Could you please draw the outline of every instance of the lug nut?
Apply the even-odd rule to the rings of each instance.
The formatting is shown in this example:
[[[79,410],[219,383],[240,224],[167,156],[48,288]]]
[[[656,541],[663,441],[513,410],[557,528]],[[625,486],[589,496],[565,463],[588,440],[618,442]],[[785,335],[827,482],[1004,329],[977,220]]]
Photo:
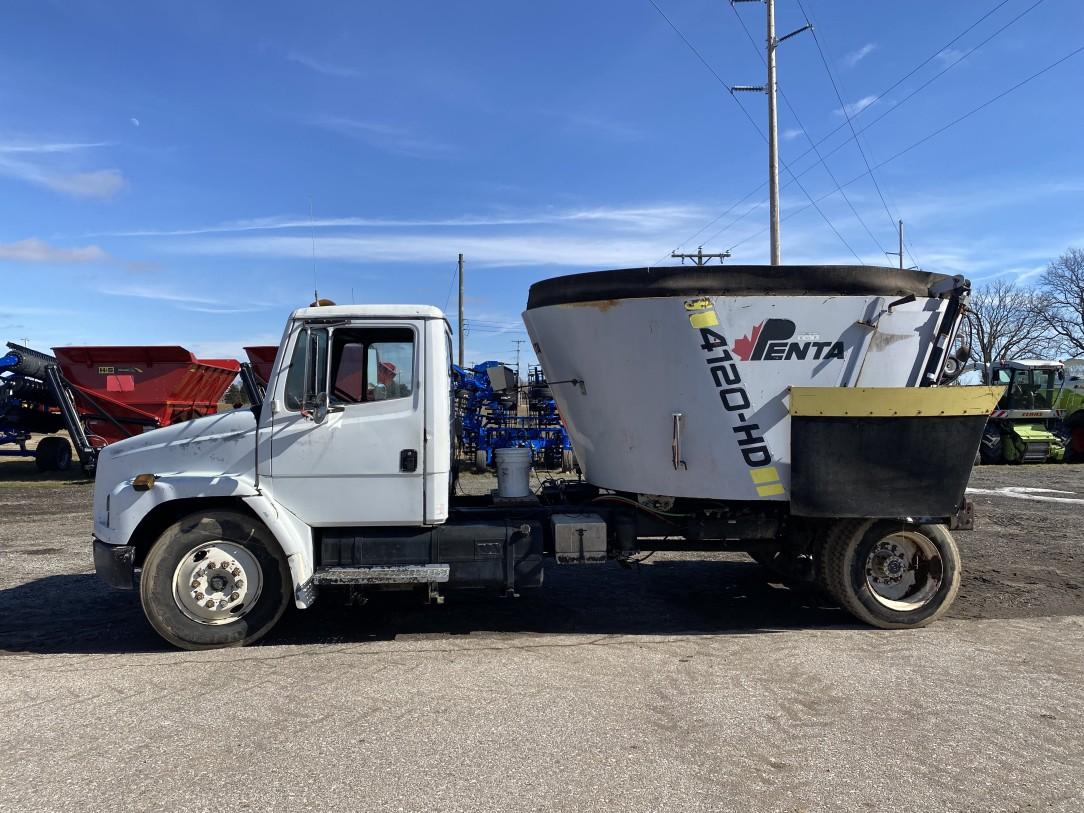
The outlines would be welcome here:
[[[193,580],[191,583],[191,587],[193,588],[197,588],[201,585],[200,584],[199,580]]]
[[[243,580],[239,579],[235,581],[235,586],[238,588],[243,588],[244,584]]]
[[[236,591],[235,591],[231,593],[230,597],[230,601],[235,601],[240,597],[240,593]]]
[[[205,597],[204,593],[197,591],[195,595],[196,600],[198,601],[202,601]]]
[[[210,599],[208,599],[204,605],[208,608],[214,608],[215,604],[214,600]]]

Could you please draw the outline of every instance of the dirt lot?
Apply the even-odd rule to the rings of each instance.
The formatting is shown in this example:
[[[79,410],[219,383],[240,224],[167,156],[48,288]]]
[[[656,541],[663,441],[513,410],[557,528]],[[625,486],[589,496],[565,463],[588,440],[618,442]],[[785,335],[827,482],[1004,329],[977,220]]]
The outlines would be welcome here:
[[[134,593],[108,590],[92,576],[89,548],[91,484],[77,478],[38,476],[30,462],[0,462],[0,706],[4,758],[0,762],[0,810],[409,810],[416,809],[781,810],[1080,810],[1084,800],[1078,777],[1084,761],[1084,466],[976,468],[971,485],[978,515],[976,531],[958,534],[966,572],[951,618],[919,632],[887,633],[856,627],[842,611],[770,582],[761,568],[738,554],[692,558],[661,553],[635,569],[548,567],[543,590],[518,600],[455,597],[439,608],[389,603],[357,609],[324,604],[289,617],[262,645],[245,650],[186,654],[168,649],[148,628]]]

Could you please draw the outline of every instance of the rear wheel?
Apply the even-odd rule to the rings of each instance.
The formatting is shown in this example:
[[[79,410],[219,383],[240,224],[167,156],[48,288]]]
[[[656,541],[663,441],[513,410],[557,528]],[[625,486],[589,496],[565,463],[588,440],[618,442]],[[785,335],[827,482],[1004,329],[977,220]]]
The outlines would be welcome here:
[[[576,464],[575,456],[572,450],[568,449],[564,449],[562,452],[561,461],[561,468],[562,472],[570,472],[574,471]]]
[[[479,474],[485,473],[487,470],[487,456],[485,451],[480,450],[475,453],[474,460],[474,464],[475,472]]]
[[[890,520],[846,520],[835,525],[829,533],[823,553],[823,578],[833,597],[854,616],[863,622],[885,629],[899,629],[925,626],[943,615],[950,607],[958,593],[961,573],[959,554],[954,538],[942,524],[919,524]]]
[[[35,450],[35,462],[38,470],[42,472],[49,471],[66,471],[70,468],[72,460],[72,449],[70,443],[64,438],[53,436],[42,438]]]
[[[228,511],[212,511],[190,515],[168,527],[151,549],[143,565],[140,592],[144,611],[153,628],[169,642],[184,649],[204,649],[251,644],[269,631],[284,613],[292,594],[292,582],[286,559],[277,543],[264,526],[244,513]]]

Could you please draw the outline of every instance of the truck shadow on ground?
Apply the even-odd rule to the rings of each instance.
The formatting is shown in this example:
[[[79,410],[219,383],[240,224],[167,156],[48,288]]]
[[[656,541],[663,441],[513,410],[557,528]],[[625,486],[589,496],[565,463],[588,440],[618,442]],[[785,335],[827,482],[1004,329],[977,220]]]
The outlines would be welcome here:
[[[682,635],[747,634],[799,629],[848,628],[867,630],[812,589],[783,587],[752,561],[659,561],[626,570],[613,564],[585,567],[548,567],[543,588],[510,599],[477,592],[452,592],[443,605],[425,605],[417,595],[383,594],[361,606],[345,606],[343,594],[325,590],[316,606],[303,612],[291,609],[261,644],[266,646],[385,641],[404,636],[440,637],[497,634]],[[44,577],[0,592],[0,652],[104,654],[170,650],[145,621],[136,591],[114,591],[88,573]]]

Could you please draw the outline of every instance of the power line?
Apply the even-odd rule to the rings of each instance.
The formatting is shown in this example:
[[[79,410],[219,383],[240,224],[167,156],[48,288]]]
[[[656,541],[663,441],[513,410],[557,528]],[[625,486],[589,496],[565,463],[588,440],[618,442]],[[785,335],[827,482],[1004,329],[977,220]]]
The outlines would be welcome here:
[[[1084,44],[1041,69],[951,121],[931,132],[874,166],[874,170],[880,169],[921,145],[974,115],[989,106],[1050,71],[1084,51]],[[764,228],[730,247],[729,251],[764,233]],[[846,187],[865,177],[869,172],[863,172],[841,185]],[[796,215],[809,208],[808,205],[788,214],[784,220]],[[836,193],[831,191],[817,199],[822,200]]]
[[[964,60],[977,50],[995,38],[1043,2],[1042,0],[1037,1],[1003,25],[975,46],[965,52],[947,65],[941,70],[898,102],[867,123],[857,131],[858,135],[865,132],[888,115],[897,110],[904,104],[947,72]],[[827,152],[824,158],[831,157],[858,136],[851,136]],[[840,129],[847,125],[845,121],[817,143],[822,143]],[[797,174],[804,175],[814,167],[814,163]],[[746,212],[730,224],[738,222],[749,213]],[[908,252],[914,261],[913,252],[908,244]],[[875,99],[883,98],[884,93],[878,95]]]
[[[817,49],[831,84],[851,132],[873,184],[882,203],[890,224],[894,226],[897,218],[892,215],[882,190],[871,167],[868,157],[855,129],[851,115],[843,99],[822,47],[818,36],[801,1],[797,0],[797,4],[810,28]],[[884,251],[883,246],[877,245]],[[818,158],[821,155],[817,150]]]
[[[876,96],[877,99],[881,99],[908,79],[936,58],[946,50],[1007,4],[1010,0],[1002,0],[988,11],[943,45],[932,53],[907,73],[897,80],[891,85]],[[722,213],[714,218],[689,238],[679,245],[679,246],[692,241],[717,222],[731,212],[745,201],[762,190],[768,183],[763,182],[729,207]],[[741,220],[760,205],[756,204],[713,235],[712,237],[708,238],[708,242],[716,236],[734,225]],[[974,49],[971,50],[950,64],[932,79],[921,87],[924,87],[957,64],[969,55]],[[847,125],[842,123],[816,142],[818,146],[821,144]],[[1012,24],[1023,15],[1019,15],[1004,26],[977,47],[980,47],[1002,31],[1006,27]],[[893,110],[897,109],[902,101],[885,112],[871,123],[875,123]],[[795,160],[796,164],[812,152],[812,147],[800,155]],[[841,145],[831,152],[825,157],[829,157],[848,141],[844,141]],[[805,174],[812,167],[808,167],[799,174]],[[857,111],[856,116],[861,115],[862,111]],[[1030,8],[1024,11],[1025,15],[1030,10]],[[677,30],[671,22],[671,26]]]
[[[890,113],[896,110],[915,95],[928,86],[984,45],[989,42],[1039,5],[1044,0],[1035,0],[1037,1],[996,30],[977,45],[962,54],[933,76],[898,102],[867,123],[857,131],[859,135],[872,127]],[[708,238],[709,242],[714,239],[720,234],[738,223],[751,213],[755,207],[751,207]],[[855,136],[846,139],[826,153],[823,158],[829,158],[849,143]],[[821,144],[841,129],[847,125],[845,121],[816,143]],[[916,264],[912,245],[908,241],[907,250],[913,263]],[[901,80],[887,90],[877,95],[874,99],[880,99],[892,89],[900,84]],[[817,164],[812,164],[799,172],[799,177],[807,174]],[[926,60],[921,64],[926,64],[939,53],[944,50],[944,46],[942,49]],[[808,150],[797,158],[797,162],[810,153],[813,150]],[[991,12],[1002,6],[1004,2],[980,19],[987,18]],[[855,116],[859,115],[864,111],[859,111]],[[953,41],[960,39],[958,35]],[[757,190],[763,188],[763,184]],[[807,207],[803,207],[802,212]]]
[[[691,42],[685,36],[663,11],[654,0],[648,0],[660,15],[683,41],[722,86],[727,89],[729,95],[764,141],[768,140],[763,131],[737,98],[730,87],[711,66]],[[781,164],[818,213],[837,237],[858,260],[861,265],[863,261],[827,217],[785,162],[780,161]]]
[[[860,224],[880,251],[884,251],[883,246],[872,232],[840,185],[834,174],[820,153],[818,146],[813,140],[785,92],[781,88],[779,92],[792,116],[810,144],[827,174]],[[756,53],[763,63],[765,59],[736,7],[732,3],[731,8],[747,38]],[[807,16],[806,21],[815,38],[815,32]]]

